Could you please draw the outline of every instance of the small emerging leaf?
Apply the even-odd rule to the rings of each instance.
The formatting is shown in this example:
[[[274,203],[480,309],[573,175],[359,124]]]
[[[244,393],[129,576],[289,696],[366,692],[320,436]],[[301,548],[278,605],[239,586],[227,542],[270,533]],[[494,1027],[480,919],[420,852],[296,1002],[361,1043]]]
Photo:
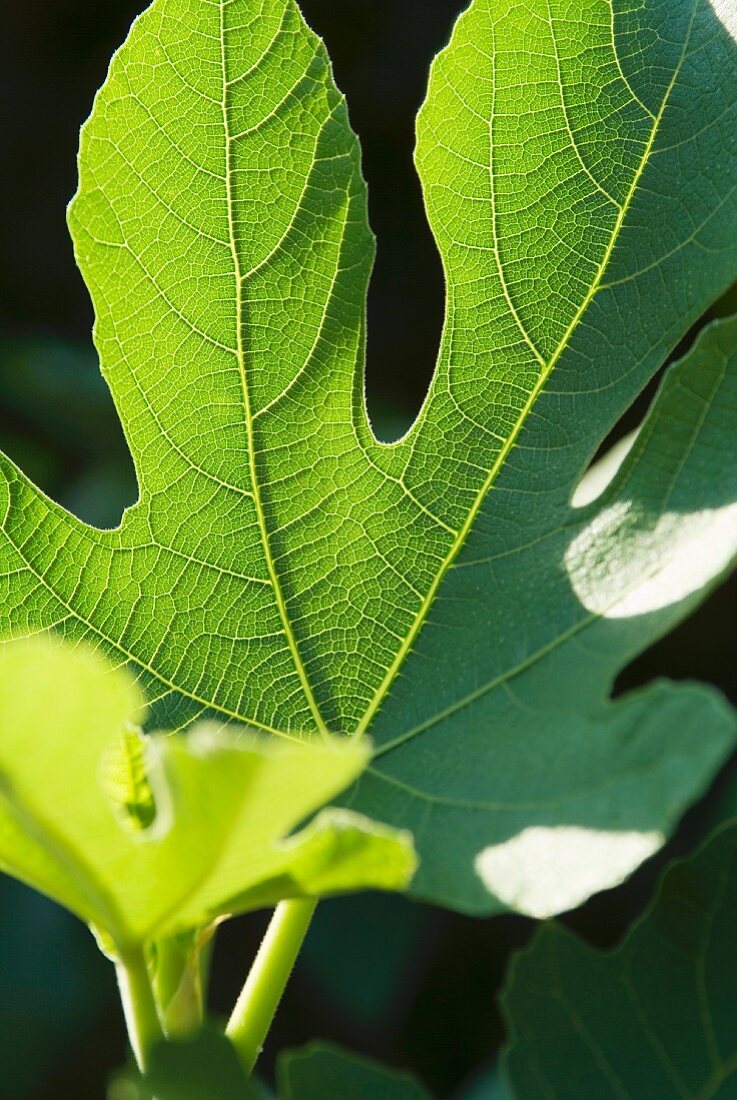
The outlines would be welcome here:
[[[156,817],[156,805],[147,774],[147,739],[140,729],[132,727],[124,729],[118,743],[110,746],[108,757],[103,762],[101,779],[113,805],[122,811],[124,821],[135,829],[146,829],[152,825]]]
[[[200,726],[185,735],[148,737],[131,733],[130,721],[144,717],[143,702],[127,673],[112,669],[94,654],[44,642],[9,644],[0,652],[0,867],[64,904],[95,928],[107,949],[122,952],[129,946],[206,925],[231,914],[276,903],[283,898],[337,893],[363,887],[402,888],[410,878],[416,863],[409,837],[342,810],[324,811],[300,832],[291,836],[294,827],[353,780],[369,758],[367,746],[344,740],[265,743],[244,732]],[[147,828],[140,814],[154,807],[156,816]]]

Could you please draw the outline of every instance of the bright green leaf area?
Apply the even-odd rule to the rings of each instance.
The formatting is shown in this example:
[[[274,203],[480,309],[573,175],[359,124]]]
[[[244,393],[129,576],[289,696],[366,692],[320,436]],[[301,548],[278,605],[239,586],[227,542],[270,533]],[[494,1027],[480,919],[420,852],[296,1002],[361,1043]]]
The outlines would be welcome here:
[[[13,635],[52,629],[99,646],[136,671],[158,726],[181,727],[206,714],[279,734],[371,732],[377,755],[350,802],[372,816],[414,830],[423,862],[414,887],[419,896],[477,913],[510,906],[539,916],[566,908],[620,879],[656,848],[685,805],[699,794],[734,742],[735,718],[709,689],[661,684],[612,704],[611,683],[630,660],[689,612],[730,565],[737,548],[736,324],[713,327],[668,379],[635,446],[602,497],[578,508],[573,494],[602,440],[695,320],[737,275],[737,47],[722,5],[705,0],[474,0],[434,65],[418,128],[417,163],[448,286],[440,359],[424,407],[412,430],[393,446],[375,441],[362,392],[366,290],[373,254],[358,147],[322,44],[306,27],[293,0],[155,0],[115,58],[82,136],[79,191],[69,214],[76,255],[96,307],[96,345],[130,445],[141,495],[114,531],[87,528],[48,500],[5,458],[0,465],[0,632]]]
[[[504,1008],[512,1029],[506,1067],[517,1100],[567,1100],[576,1096],[609,1100],[729,1100],[737,1094],[737,1000],[733,989],[737,958],[737,825],[733,822],[715,834],[697,854],[667,870],[655,902],[618,948],[606,954],[592,949],[558,926],[546,925],[514,963]]]
[[[111,669],[99,656],[42,642],[7,644],[0,657],[0,867],[64,904],[99,932],[103,943],[120,956],[143,942],[204,926],[231,914],[274,904],[286,897],[312,897],[365,887],[404,888],[416,862],[409,838],[344,810],[325,810],[296,835],[289,835],[310,813],[352,782],[366,763],[367,751],[360,742],[332,739],[310,743],[265,741],[245,732],[198,725],[185,735],[145,737],[130,724],[144,715],[141,697],[127,672]]]
[[[291,1052],[281,1056],[278,1067],[279,1087],[279,1100],[323,1100],[328,1094],[351,1100],[430,1100],[430,1095],[409,1075],[386,1069],[374,1063],[348,1054],[334,1047],[316,1044],[301,1051]]]

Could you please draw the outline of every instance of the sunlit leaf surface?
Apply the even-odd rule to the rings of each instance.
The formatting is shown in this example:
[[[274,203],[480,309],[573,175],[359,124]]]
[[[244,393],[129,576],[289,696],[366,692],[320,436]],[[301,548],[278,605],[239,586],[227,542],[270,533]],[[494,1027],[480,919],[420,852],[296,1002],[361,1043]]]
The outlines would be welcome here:
[[[0,631],[13,635],[50,629],[93,642],[136,672],[158,725],[182,727],[203,714],[279,734],[371,732],[377,755],[350,804],[415,832],[423,861],[414,889],[426,898],[478,913],[509,906],[543,916],[619,880],[656,848],[684,806],[698,794],[734,742],[734,717],[712,691],[661,684],[611,705],[610,688],[622,666],[687,613],[729,566],[735,553],[735,324],[713,329],[668,380],[635,447],[604,496],[580,509],[570,504],[586,467],[610,429],[697,318],[737,275],[737,56],[729,5],[715,0],[474,0],[435,63],[418,128],[417,163],[447,282],[447,315],[435,377],[417,424],[393,447],[376,442],[366,416],[362,382],[366,289],[373,253],[358,147],[321,43],[306,27],[293,0],[155,0],[117,55],[82,136],[79,191],[69,216],[77,257],[96,307],[96,344],[135,462],[141,498],[112,532],[83,526],[40,494],[7,459],[0,465]]]
[[[410,838],[344,810],[325,810],[295,836],[291,831],[311,813],[350,783],[365,765],[367,754],[361,743],[333,739],[317,743],[265,742],[243,732],[196,725],[187,735],[143,737],[130,724],[144,714],[139,694],[127,672],[113,670],[97,656],[48,644],[18,642],[0,650],[0,867],[65,905],[99,932],[102,944],[119,954],[149,940],[200,927],[234,913],[276,904],[281,898],[318,896],[366,887],[394,889],[405,886],[415,864]]]

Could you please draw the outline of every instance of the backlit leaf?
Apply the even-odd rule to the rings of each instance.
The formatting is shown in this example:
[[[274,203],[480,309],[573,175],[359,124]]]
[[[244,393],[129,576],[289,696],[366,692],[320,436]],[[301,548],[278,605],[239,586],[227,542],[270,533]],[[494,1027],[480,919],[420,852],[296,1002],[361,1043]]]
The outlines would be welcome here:
[[[390,447],[373,438],[363,398],[364,304],[373,251],[357,145],[321,43],[306,27],[293,0],[154,0],[115,58],[82,137],[79,191],[69,214],[77,258],[96,307],[96,345],[130,445],[141,496],[112,532],[87,528],[50,502],[5,458],[0,465],[0,632],[14,634],[55,629],[93,642],[134,669],[152,703],[154,724],[180,727],[205,714],[278,734],[371,732],[378,757],[351,804],[417,833],[423,864],[414,889],[422,896],[477,913],[510,906],[541,916],[570,906],[621,878],[655,849],[684,806],[700,792],[734,741],[734,718],[706,689],[660,684],[611,706],[610,687],[624,664],[688,613],[730,565],[735,552],[735,324],[713,329],[669,379],[637,444],[608,491],[582,509],[571,503],[584,471],[608,432],[690,327],[737,276],[737,48],[733,20],[723,0],[473,0],[435,64],[418,129],[417,163],[447,282],[447,310],[439,361],[424,408],[409,434]]]
[[[325,810],[295,836],[291,831],[312,812],[351,782],[368,760],[363,744],[333,739],[315,743],[265,742],[248,733],[199,725],[180,737],[158,735],[142,739],[145,785],[138,774],[137,788],[152,819],[141,818],[124,783],[111,783],[116,757],[124,775],[130,775],[131,721],[144,715],[141,699],[127,672],[112,669],[97,656],[40,642],[7,644],[0,654],[0,867],[65,905],[97,930],[103,943],[119,955],[134,945],[205,925],[234,913],[276,904],[282,898],[331,894],[364,887],[402,888],[415,867],[410,838],[343,810]]]

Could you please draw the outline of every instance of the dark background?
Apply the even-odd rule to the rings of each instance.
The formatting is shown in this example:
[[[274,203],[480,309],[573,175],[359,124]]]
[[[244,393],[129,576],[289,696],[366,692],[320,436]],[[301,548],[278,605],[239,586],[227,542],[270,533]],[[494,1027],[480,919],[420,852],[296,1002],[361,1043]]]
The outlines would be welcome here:
[[[3,111],[3,170],[0,174],[0,445],[52,495],[90,522],[113,524],[136,495],[131,465],[111,400],[100,380],[90,339],[91,306],[73,260],[63,212],[75,188],[77,135],[114,51],[144,0],[34,0],[5,6],[0,76]],[[275,1051],[319,1036],[416,1071],[440,1097],[459,1096],[493,1063],[504,1036],[495,1002],[510,951],[526,941],[534,925],[519,917],[477,921],[374,895],[322,904],[262,1064],[270,1073]],[[380,243],[370,300],[368,400],[381,431],[388,435],[406,426],[419,406],[433,367],[442,318],[443,291],[440,264],[425,221],[412,161],[414,117],[423,97],[429,60],[446,41],[463,0],[301,0],[307,19],[325,37],[364,149],[364,169],[370,185],[371,221]],[[87,930],[50,903],[7,879],[0,879],[0,1097],[10,1100],[101,1100],[111,1069],[125,1061],[125,1044],[111,965],[101,958]],[[630,668],[619,685],[622,691],[660,674],[702,677],[735,696],[734,635],[737,583],[722,589],[691,621]],[[644,869],[623,889],[600,896],[566,920],[593,944],[612,944],[649,899],[663,856]],[[238,992],[266,920],[258,915],[229,925],[221,935],[214,963],[212,1003],[225,1014]],[[703,804],[692,811],[667,854],[686,849],[700,836],[735,772],[732,765]],[[492,1097],[491,1077],[483,1076],[477,1097]]]

